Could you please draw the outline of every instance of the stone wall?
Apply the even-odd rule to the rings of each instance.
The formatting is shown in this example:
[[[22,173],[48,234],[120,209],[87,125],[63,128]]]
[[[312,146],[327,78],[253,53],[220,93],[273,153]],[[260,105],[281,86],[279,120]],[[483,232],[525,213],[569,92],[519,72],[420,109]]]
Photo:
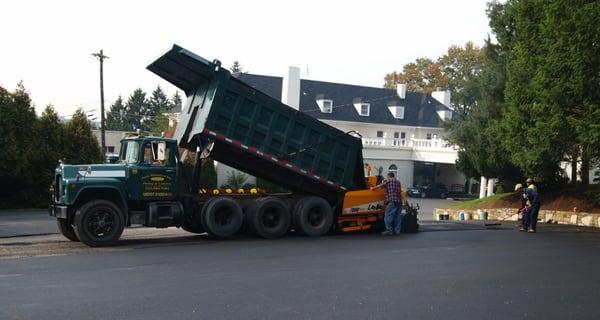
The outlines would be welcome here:
[[[482,220],[481,214],[487,211],[487,220],[498,220],[517,221],[518,219],[517,209],[513,208],[478,209],[441,209],[435,208],[433,214],[433,220],[440,220],[440,215],[447,213],[450,220],[460,220],[460,213],[464,212],[466,220]],[[600,213],[591,213],[560,211],[550,210],[540,210],[538,218],[541,222],[545,222],[585,226],[596,227],[600,228]]]

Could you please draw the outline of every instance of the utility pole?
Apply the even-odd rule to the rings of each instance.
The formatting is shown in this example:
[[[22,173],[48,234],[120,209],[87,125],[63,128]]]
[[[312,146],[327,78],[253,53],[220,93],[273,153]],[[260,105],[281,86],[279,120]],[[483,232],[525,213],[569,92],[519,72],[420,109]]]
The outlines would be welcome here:
[[[103,77],[103,64],[104,60],[110,57],[103,55],[103,50],[100,50],[99,53],[94,53],[91,55],[99,59],[100,65],[100,86],[101,108],[101,144],[102,154],[105,155],[106,153],[105,130],[105,121],[104,104],[104,100]]]

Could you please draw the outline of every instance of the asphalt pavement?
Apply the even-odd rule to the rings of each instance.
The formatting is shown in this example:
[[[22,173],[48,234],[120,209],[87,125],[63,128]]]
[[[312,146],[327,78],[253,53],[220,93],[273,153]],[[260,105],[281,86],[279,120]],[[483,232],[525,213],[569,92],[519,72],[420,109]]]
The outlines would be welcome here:
[[[15,211],[4,210],[0,211],[0,238],[49,234],[59,233],[55,218],[50,217],[47,210],[41,210],[33,209],[31,210],[13,210]]]
[[[598,268],[600,264],[600,233],[597,229],[540,224],[538,234],[519,233],[510,223],[487,229],[481,223],[429,222],[422,225],[423,232],[392,237],[369,234],[342,235],[313,238],[290,236],[282,239],[266,240],[243,237],[221,242],[204,235],[192,235],[176,230],[144,235],[148,230],[128,229],[117,247],[92,249],[53,235],[0,239],[0,319],[384,319],[599,319],[598,294],[600,287]],[[35,248],[23,257],[14,252]]]

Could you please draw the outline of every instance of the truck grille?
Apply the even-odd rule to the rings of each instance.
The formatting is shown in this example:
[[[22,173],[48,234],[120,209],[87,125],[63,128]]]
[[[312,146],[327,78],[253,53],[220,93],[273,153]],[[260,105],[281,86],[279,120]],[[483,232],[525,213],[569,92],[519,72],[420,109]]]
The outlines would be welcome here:
[[[60,201],[62,190],[61,175],[56,175],[55,182],[54,195],[55,201],[56,203],[60,203]]]

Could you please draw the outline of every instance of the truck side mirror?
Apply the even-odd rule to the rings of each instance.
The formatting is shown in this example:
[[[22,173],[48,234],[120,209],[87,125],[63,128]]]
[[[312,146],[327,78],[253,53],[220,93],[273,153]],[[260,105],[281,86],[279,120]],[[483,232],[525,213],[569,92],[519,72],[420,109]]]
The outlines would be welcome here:
[[[161,142],[152,142],[153,160],[156,161],[164,161],[165,159],[166,147],[166,143],[161,141]]]

